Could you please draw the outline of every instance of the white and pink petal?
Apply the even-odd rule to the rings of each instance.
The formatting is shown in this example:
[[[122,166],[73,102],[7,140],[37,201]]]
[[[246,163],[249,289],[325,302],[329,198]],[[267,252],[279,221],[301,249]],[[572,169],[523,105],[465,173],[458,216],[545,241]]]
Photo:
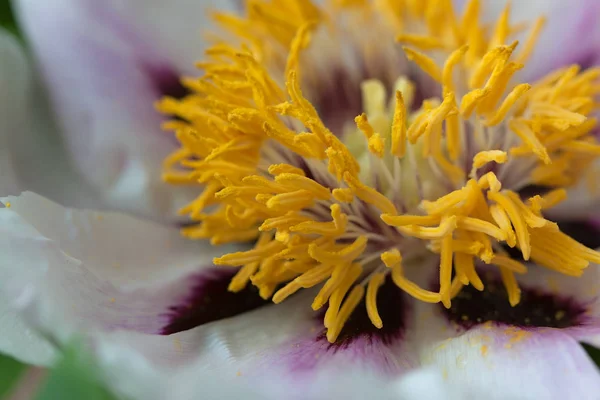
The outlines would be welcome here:
[[[177,145],[171,134],[161,131],[160,125],[164,118],[155,111],[153,103],[164,95],[182,96],[186,93],[179,82],[179,74],[194,67],[192,61],[200,56],[206,44],[199,32],[207,20],[206,8],[211,2],[129,2],[109,1],[105,2],[62,0],[49,3],[37,0],[17,0],[14,5],[47,87],[57,121],[68,153],[76,168],[110,208],[116,208],[155,218],[173,218],[176,210],[194,195],[189,188],[167,186],[161,179],[161,162]]]

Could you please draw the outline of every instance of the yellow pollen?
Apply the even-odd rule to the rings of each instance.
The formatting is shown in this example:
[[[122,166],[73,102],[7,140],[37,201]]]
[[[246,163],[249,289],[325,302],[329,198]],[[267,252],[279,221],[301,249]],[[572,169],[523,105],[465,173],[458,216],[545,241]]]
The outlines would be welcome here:
[[[179,211],[196,223],[181,230],[189,239],[208,239],[214,245],[249,241],[251,248],[214,258],[215,265],[239,268],[228,289],[236,293],[253,284],[263,298],[279,303],[303,289],[314,288],[313,311],[326,307],[324,322],[329,342],[336,341],[356,307],[364,307],[372,324],[381,329],[385,323],[377,308],[378,290],[389,283],[419,300],[449,307],[465,285],[486,290],[477,270],[484,264],[497,269],[512,306],[520,302],[519,276],[528,273],[528,266],[507,256],[505,246],[518,249],[525,260],[569,276],[580,277],[590,263],[600,263],[600,254],[568,237],[544,213],[568,198],[568,189],[581,182],[595,182],[593,163],[600,155],[600,145],[594,135],[597,122],[592,116],[598,103],[600,68],[582,70],[577,66],[561,68],[534,82],[519,82],[519,71],[532,53],[544,23],[543,17],[529,25],[530,33],[522,45],[512,39],[525,25],[512,25],[508,5],[492,26],[479,20],[480,0],[469,0],[462,16],[456,15],[449,0],[337,1],[333,7],[322,7],[306,0],[247,0],[247,12],[242,17],[217,12],[213,17],[226,34],[206,51],[206,59],[197,65],[205,75],[181,80],[191,93],[181,99],[163,98],[156,108],[176,118],[162,125],[173,132],[181,147],[164,160],[164,180],[173,184],[199,185],[198,197]],[[384,72],[361,83],[344,67],[347,61],[339,49],[351,48],[366,68]],[[326,112],[330,99],[323,94],[364,106],[346,121],[345,108]],[[440,288],[425,288],[417,278],[427,266],[435,264]],[[523,199],[521,189],[538,185],[548,186],[550,190]],[[436,90],[437,95],[416,104],[421,84]],[[322,73],[329,65],[342,71],[343,87],[330,78],[339,72]],[[414,82],[408,79],[407,63],[423,71]],[[386,39],[402,43],[396,49],[378,44]],[[366,39],[352,31],[368,24]],[[357,92],[361,98],[345,98]]]

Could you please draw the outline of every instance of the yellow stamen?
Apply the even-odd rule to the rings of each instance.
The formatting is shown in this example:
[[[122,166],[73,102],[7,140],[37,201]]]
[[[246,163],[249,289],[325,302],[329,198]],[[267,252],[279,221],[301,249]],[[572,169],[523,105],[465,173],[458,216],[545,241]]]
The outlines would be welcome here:
[[[499,164],[505,163],[507,160],[507,156],[506,152],[498,150],[487,150],[489,151],[484,151],[477,153],[473,159],[473,164],[474,168],[480,168],[486,164],[493,161]]]
[[[516,275],[527,273],[526,265],[508,257],[502,247],[518,247],[524,259],[569,276],[581,276],[590,263],[600,263],[600,253],[583,246],[560,231],[559,226],[542,213],[566,199],[568,187],[594,180],[593,162],[600,156],[600,145],[594,135],[598,121],[591,116],[598,104],[600,68],[564,67],[533,83],[519,82],[519,71],[532,52],[545,19],[537,19],[519,53],[514,37],[526,24],[511,25],[508,5],[494,24],[484,23],[478,17],[482,2],[470,0],[461,18],[455,14],[450,0],[340,0],[332,7],[323,7],[306,0],[248,0],[244,17],[217,13],[214,18],[227,34],[206,51],[206,59],[196,65],[205,72],[201,78],[185,78],[181,81],[191,93],[180,99],[164,98],[155,107],[176,118],[161,125],[173,133],[181,147],[164,161],[164,180],[176,184],[203,185],[196,199],[179,211],[196,223],[181,230],[190,239],[209,239],[212,244],[256,241],[250,250],[226,254],[215,259],[214,264],[239,268],[228,289],[241,292],[249,283],[257,287],[259,295],[278,304],[302,288],[313,288],[317,293],[311,306],[316,310],[327,305],[324,321],[329,341],[335,341],[363,296],[368,317],[378,329],[384,325],[377,308],[377,293],[389,273],[395,286],[419,300],[449,306],[465,285],[485,290],[475,266],[484,263],[499,270],[512,306],[519,302],[520,293]],[[405,76],[376,75],[405,67],[405,62],[375,42],[365,46],[362,36],[348,32],[368,25],[383,42],[386,34],[413,48],[404,47],[405,56],[439,85],[439,93],[417,105],[418,93],[429,92]],[[406,278],[428,258],[437,260],[440,287],[437,293],[425,289]],[[373,78],[360,83],[343,69],[346,56],[338,49],[350,49]],[[358,98],[343,98],[350,104],[363,104],[362,112],[352,122],[338,107],[335,96],[351,97],[356,90]],[[521,188],[544,184],[554,190],[523,200]],[[323,73],[331,64],[340,69],[342,83]],[[329,52],[318,51],[324,42],[311,40],[326,34]]]
[[[385,274],[381,273],[377,273],[371,277],[368,283],[366,295],[366,305],[367,313],[373,325],[379,328],[383,328],[383,323],[377,309],[376,298],[377,300],[377,293],[379,288],[384,282],[385,278]]]
[[[411,49],[407,47],[403,47],[404,50],[408,59],[416,63],[421,69],[435,80],[441,83],[442,79],[442,72],[440,69],[432,59],[426,55],[417,51]]]
[[[406,142],[407,138],[406,133],[406,111],[402,92],[396,90],[396,104],[393,118],[391,138],[392,142],[391,152],[398,157],[403,157],[406,151]]]

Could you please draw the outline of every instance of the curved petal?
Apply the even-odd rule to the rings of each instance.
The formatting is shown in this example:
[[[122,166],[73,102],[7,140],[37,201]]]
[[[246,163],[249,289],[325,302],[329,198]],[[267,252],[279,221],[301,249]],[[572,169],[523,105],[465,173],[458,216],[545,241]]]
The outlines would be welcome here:
[[[58,341],[67,340],[73,331],[128,329],[146,332],[159,333],[170,320],[169,307],[180,302],[182,297],[195,284],[190,276],[196,276],[208,266],[212,267],[212,257],[222,254],[223,249],[209,247],[181,238],[177,229],[112,213],[101,213],[66,209],[31,193],[26,193],[20,196],[1,199],[7,208],[0,209],[0,230],[4,239],[0,242],[0,295],[27,317],[28,323]],[[28,351],[16,347],[13,352]]]
[[[99,205],[97,198],[89,187],[76,175],[66,159],[66,154],[60,145],[54,124],[48,114],[48,105],[44,94],[32,73],[27,57],[14,37],[2,31],[0,37],[0,190],[0,196],[15,195],[26,189],[35,191],[53,199],[72,206],[90,205]]]
[[[481,327],[473,330],[459,337],[448,341],[424,353],[424,362],[436,365],[452,384],[462,388],[473,395],[485,393],[485,397],[491,399],[593,399],[600,390],[600,375],[598,369],[576,340],[564,332],[556,331],[528,335],[517,331],[507,331],[507,328],[491,327]]]
[[[347,372],[370,374],[389,383],[413,367],[415,355],[404,341],[405,316],[397,290],[384,300],[390,307],[381,313],[398,313],[403,322],[387,327],[382,338],[372,335],[373,328],[368,320],[369,332],[333,345],[326,342],[321,314],[313,312],[309,306],[315,293],[299,293],[280,305],[271,305],[230,318],[204,320],[203,324],[192,329],[192,324],[183,324],[172,330],[173,318],[194,318],[186,313],[186,307],[200,307],[222,311],[230,306],[222,294],[206,292],[201,303],[187,297],[203,290],[193,278],[204,259],[220,254],[224,249],[202,247],[199,243],[180,238],[176,229],[116,214],[68,210],[28,192],[19,197],[3,199],[8,208],[0,209],[0,231],[4,239],[0,243],[0,272],[1,292],[44,333],[61,344],[76,333],[90,337],[102,360],[107,357],[107,371],[115,370],[119,354],[138,353],[138,372],[147,379],[157,374],[161,377],[185,374],[199,376],[206,370],[234,379],[240,375],[251,381],[267,374],[283,388],[304,386],[316,381],[323,372],[330,371],[332,381],[341,379]],[[301,393],[313,398],[320,398],[322,386]],[[133,390],[127,383],[115,378],[113,383],[124,390]],[[133,379],[130,374],[122,373],[122,379]],[[387,294],[387,286],[382,286],[379,293]],[[208,270],[202,268],[200,275],[207,277]],[[139,390],[147,390],[147,385],[137,385]]]
[[[180,96],[184,92],[176,77],[184,70],[193,66],[191,60],[201,55],[204,45],[198,32],[207,23],[204,10],[208,2],[183,0],[168,3],[157,1],[107,2],[62,0],[51,3],[41,0],[20,0],[15,2],[18,15],[37,59],[39,67],[47,85],[55,114],[69,153],[79,171],[105,199],[109,206],[153,217],[173,217],[175,210],[186,202],[195,191],[185,188],[170,187],[161,181],[161,162],[175,147],[175,140],[159,128],[163,118],[154,110],[153,103],[165,94]]]
[[[467,392],[466,397],[479,398],[482,392],[491,399],[588,398],[600,388],[600,375],[597,368],[579,344],[578,340],[597,343],[598,331],[598,265],[591,265],[581,278],[568,277],[538,266],[530,265],[528,273],[517,277],[524,296],[539,293],[539,297],[534,297],[529,300],[531,307],[511,315],[516,319],[519,315],[544,318],[539,312],[548,311],[552,313],[546,317],[559,320],[565,316],[573,319],[573,326],[561,328],[526,326],[526,320],[521,327],[504,324],[506,318],[499,314],[488,322],[475,323],[473,313],[477,308],[459,308],[454,311],[445,309],[440,305],[416,303],[416,323],[414,344],[424,365],[434,366],[445,376],[447,381]],[[534,299],[552,303],[545,308]],[[505,309],[498,307],[496,311],[503,313]],[[473,302],[482,300],[474,297]]]
[[[600,60],[600,28],[597,23],[597,17],[600,13],[600,3],[594,0],[578,0],[566,2],[561,0],[529,0],[511,2],[511,19],[515,22],[526,22],[533,23],[539,16],[545,16],[547,20],[536,46],[523,72],[524,81],[536,80],[554,69],[570,64],[577,63],[585,67],[598,64]],[[482,2],[482,10],[489,21],[496,21],[508,2],[490,0]],[[525,30],[524,34],[519,36],[519,40],[523,45],[530,30]]]
[[[208,396],[215,389],[223,398],[224,389],[205,381],[214,375],[219,377],[216,382],[230,382],[235,387],[250,386],[267,399],[363,399],[369,397],[380,399],[457,399],[456,390],[443,381],[437,371],[411,372],[391,378],[369,363],[364,364],[349,357],[333,357],[325,351],[310,356],[319,356],[327,362],[314,366],[312,373],[291,368],[289,363],[303,362],[299,352],[306,349],[306,344],[297,339],[314,337],[317,322],[306,307],[308,297],[301,293],[283,304],[254,311],[248,314],[199,327],[193,330],[165,337],[119,332],[94,339],[96,351],[107,380],[122,393],[132,398],[161,398],[168,392],[172,398],[191,399]],[[423,393],[445,395],[438,397],[423,397]],[[121,374],[125,370],[134,372],[126,375]]]

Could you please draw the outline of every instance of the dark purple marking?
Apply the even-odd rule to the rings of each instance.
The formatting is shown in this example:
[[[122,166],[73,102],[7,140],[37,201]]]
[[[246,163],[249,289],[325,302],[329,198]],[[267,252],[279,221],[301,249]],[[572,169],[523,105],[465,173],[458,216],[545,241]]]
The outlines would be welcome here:
[[[323,77],[322,86],[314,87],[314,94],[311,99],[324,123],[333,133],[339,137],[343,132],[343,128],[346,123],[353,123],[355,117],[362,112],[361,90],[360,85],[361,81],[351,76],[343,66],[331,69],[329,77]]]
[[[598,64],[598,53],[595,51],[590,51],[580,56],[574,63],[580,66],[581,70],[583,71],[593,67]]]
[[[600,248],[600,227],[592,222],[590,221],[556,221],[561,231],[582,244],[592,249]]]
[[[497,279],[490,279],[485,285],[485,289],[481,292],[470,286],[465,287],[452,301],[450,310],[440,305],[443,314],[451,321],[466,329],[470,329],[478,325],[489,321],[501,325],[508,325],[526,328],[540,327],[561,328],[567,328],[581,325],[586,311],[584,306],[571,297],[564,297],[549,293],[533,288],[521,287],[521,302],[513,308],[509,303],[506,291],[501,281]]]
[[[198,280],[196,284],[192,286],[191,292],[181,300],[180,304],[170,307],[166,316],[170,322],[161,330],[161,334],[167,335],[191,329],[195,327],[215,321],[232,317],[263,306],[271,302],[261,298],[256,287],[249,285],[237,294],[227,290],[229,283],[235,272],[222,270],[216,268],[193,278]]]
[[[367,313],[364,299],[360,302],[355,310],[344,326],[340,334],[334,343],[329,343],[326,336],[326,329],[323,329],[315,338],[316,342],[325,344],[328,350],[335,352],[339,350],[348,348],[352,343],[360,339],[364,340],[371,343],[378,342],[385,345],[388,345],[403,338],[406,329],[408,310],[406,296],[393,282],[389,276],[384,283],[379,289],[377,295],[377,300],[378,310],[383,323],[383,328],[379,329],[373,325],[369,318]],[[325,310],[318,317],[320,322],[324,319]]]
[[[600,247],[600,227],[591,221],[580,221],[574,220],[572,221],[556,221],[561,231],[583,245],[593,249]],[[503,245],[504,250],[513,258],[520,261],[524,261],[520,250],[516,248],[511,248],[505,245]]]
[[[156,92],[159,98],[166,96],[180,99],[189,94],[189,90],[182,85],[179,74],[175,69],[165,65],[142,64],[142,68],[147,74],[152,86]]]

